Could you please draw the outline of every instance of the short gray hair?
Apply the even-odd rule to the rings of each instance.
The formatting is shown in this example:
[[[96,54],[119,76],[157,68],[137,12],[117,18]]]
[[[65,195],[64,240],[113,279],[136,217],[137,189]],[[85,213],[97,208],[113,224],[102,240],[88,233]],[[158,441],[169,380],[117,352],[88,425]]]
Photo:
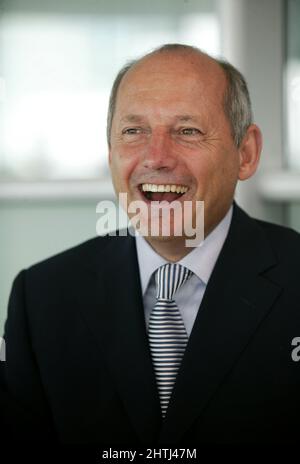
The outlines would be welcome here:
[[[107,139],[109,147],[110,145],[112,121],[115,111],[118,91],[120,84],[123,78],[132,67],[148,56],[166,52],[176,52],[183,53],[192,52],[210,57],[222,68],[225,74],[227,82],[227,87],[225,91],[223,103],[224,112],[230,122],[232,135],[235,145],[239,147],[248,128],[253,121],[252,107],[247,84],[244,77],[235,67],[225,60],[213,58],[209,55],[196,47],[180,44],[165,44],[145,55],[140,58],[130,61],[123,66],[118,73],[114,81],[110,95],[107,119]]]

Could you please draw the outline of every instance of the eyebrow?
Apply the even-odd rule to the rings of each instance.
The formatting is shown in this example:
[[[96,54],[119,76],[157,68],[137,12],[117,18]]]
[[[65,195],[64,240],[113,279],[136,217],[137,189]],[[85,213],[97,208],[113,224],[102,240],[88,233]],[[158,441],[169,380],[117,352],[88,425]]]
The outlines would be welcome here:
[[[145,118],[141,115],[129,114],[121,118],[121,123],[127,122],[134,123],[138,123],[142,122]],[[183,114],[181,115],[174,115],[174,120],[176,120],[182,122],[191,122],[195,121],[195,122],[199,121],[198,117],[195,115]]]
[[[175,117],[174,118],[182,122],[198,121],[200,119],[195,115],[183,114],[185,115],[175,115]]]
[[[142,121],[144,119],[143,116],[141,116],[133,114],[129,114],[120,119],[121,123],[126,122],[138,123]]]

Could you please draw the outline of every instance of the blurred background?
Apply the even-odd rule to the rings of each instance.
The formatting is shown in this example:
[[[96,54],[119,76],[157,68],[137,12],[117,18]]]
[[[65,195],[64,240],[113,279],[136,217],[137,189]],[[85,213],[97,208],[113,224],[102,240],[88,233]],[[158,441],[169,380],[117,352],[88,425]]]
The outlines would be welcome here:
[[[153,0],[146,2],[134,0],[0,0],[0,335],[5,321],[8,298],[13,278],[23,268],[96,235],[96,205],[101,200],[114,200],[108,169],[106,138],[106,112],[111,84],[117,71],[125,62],[167,42],[180,42],[197,46],[215,56],[226,58],[243,72],[248,82],[253,103],[255,120],[261,127],[264,137],[263,159],[258,173],[253,179],[241,184],[237,192],[237,201],[252,215],[300,230],[300,0]]]

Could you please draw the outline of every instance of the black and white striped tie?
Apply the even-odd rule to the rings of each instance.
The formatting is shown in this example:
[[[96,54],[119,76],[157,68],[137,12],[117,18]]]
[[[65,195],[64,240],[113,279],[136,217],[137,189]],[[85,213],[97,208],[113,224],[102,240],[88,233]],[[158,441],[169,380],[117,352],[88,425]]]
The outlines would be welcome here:
[[[176,378],[188,340],[188,336],[179,310],[173,298],[176,291],[194,274],[186,268],[178,264],[171,264],[169,263],[158,268],[155,275],[157,293],[156,297],[157,301],[150,315],[149,328],[148,334],[152,358],[160,400],[162,416],[165,416]]]

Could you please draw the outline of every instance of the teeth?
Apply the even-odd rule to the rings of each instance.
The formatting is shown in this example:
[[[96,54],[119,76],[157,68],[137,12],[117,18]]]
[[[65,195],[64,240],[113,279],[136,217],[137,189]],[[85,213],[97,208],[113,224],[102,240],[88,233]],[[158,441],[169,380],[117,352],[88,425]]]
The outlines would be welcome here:
[[[142,184],[142,190],[145,192],[171,192],[179,194],[187,193],[188,187],[182,185],[168,184],[158,184],[160,185],[154,184]]]

